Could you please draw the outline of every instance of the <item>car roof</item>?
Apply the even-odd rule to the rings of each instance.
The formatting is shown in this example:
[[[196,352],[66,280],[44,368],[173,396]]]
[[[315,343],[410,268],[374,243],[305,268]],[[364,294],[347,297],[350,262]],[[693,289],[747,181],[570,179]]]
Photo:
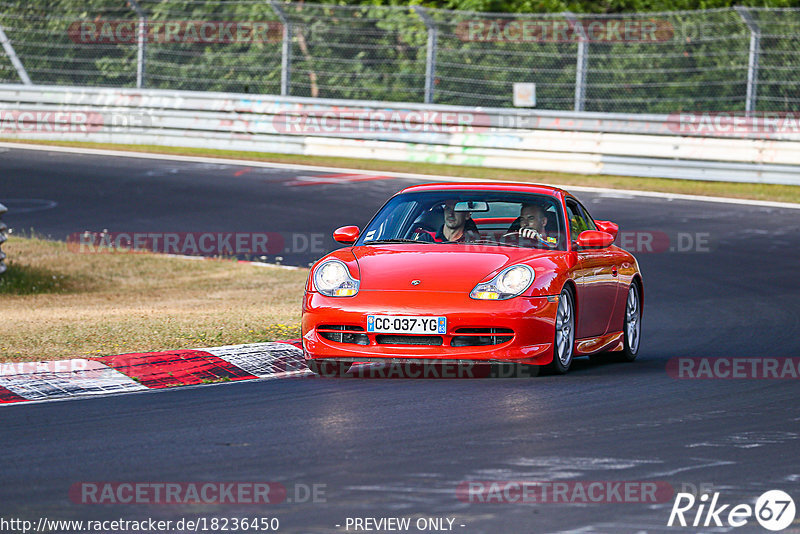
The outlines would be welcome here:
[[[483,191],[497,191],[520,192],[550,195],[558,197],[568,195],[568,192],[557,187],[541,184],[536,184],[521,182],[439,182],[410,186],[398,192],[400,194],[413,192],[436,191],[462,191],[466,190]]]

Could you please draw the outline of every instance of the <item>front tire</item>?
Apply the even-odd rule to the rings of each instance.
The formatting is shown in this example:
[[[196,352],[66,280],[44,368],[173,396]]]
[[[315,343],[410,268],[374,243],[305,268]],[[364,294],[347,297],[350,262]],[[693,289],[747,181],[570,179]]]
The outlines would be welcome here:
[[[624,326],[623,330],[624,336],[624,343],[621,360],[631,362],[635,360],[638,354],[641,334],[641,301],[640,290],[637,283],[633,282],[630,286],[626,303]]]
[[[549,366],[549,370],[557,374],[565,374],[569,369],[572,363],[574,354],[575,324],[575,311],[574,298],[570,287],[565,287],[562,291],[559,297],[559,303],[556,314],[555,335],[553,350],[553,360]]]

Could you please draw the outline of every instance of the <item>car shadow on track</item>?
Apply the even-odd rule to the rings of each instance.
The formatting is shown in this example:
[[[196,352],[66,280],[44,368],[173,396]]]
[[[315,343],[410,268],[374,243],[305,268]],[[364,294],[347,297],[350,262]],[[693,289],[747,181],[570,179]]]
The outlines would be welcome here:
[[[453,363],[410,362],[388,362],[355,364],[344,374],[338,371],[322,369],[320,374],[308,375],[317,378],[366,379],[412,379],[419,380],[442,379],[526,379],[555,375],[545,367],[507,364]],[[632,372],[640,374],[664,373],[664,363],[650,360],[633,362],[621,362],[611,354],[591,357],[574,359],[569,374],[597,374],[604,375],[612,372],[628,375]]]

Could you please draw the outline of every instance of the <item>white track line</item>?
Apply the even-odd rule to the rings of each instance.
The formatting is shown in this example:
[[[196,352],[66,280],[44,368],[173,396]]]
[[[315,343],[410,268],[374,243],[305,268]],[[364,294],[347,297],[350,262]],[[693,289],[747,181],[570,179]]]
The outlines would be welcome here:
[[[190,156],[124,151],[16,143],[0,142],[0,147],[91,155],[153,159],[158,160],[224,164],[230,165],[308,171],[367,174],[379,172],[381,176],[419,180],[435,180],[445,182],[482,182],[515,183],[510,181],[396,172],[384,172],[371,169],[355,169],[336,167],[277,163],[238,159],[233,159],[197,156]],[[800,209],[800,203],[794,203],[683,194],[583,186],[559,185],[558,187],[575,191],[625,194],[635,196],[679,200],[706,202],[791,209]]]

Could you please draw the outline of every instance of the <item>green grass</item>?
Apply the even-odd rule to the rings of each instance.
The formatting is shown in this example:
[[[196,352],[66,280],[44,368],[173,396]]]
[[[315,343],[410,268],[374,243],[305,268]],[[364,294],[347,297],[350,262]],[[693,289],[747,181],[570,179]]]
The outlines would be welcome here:
[[[0,338],[0,361],[29,361],[169,350],[292,339],[300,336],[300,306],[308,270],[249,265],[227,260],[190,261],[153,254],[105,253],[95,254],[71,252],[64,243],[14,235],[2,246],[10,259],[8,270],[0,278],[0,304],[2,308],[3,334]]]
[[[6,262],[8,269],[4,275],[0,275],[0,295],[24,295],[66,293],[70,292],[73,285],[73,279],[52,269],[27,265],[12,260]]]
[[[241,151],[170,147],[147,145],[125,145],[96,143],[56,141],[23,141],[16,139],[0,139],[0,141],[114,150],[211,157],[293,164],[340,167],[369,171],[410,173],[486,179],[532,182],[566,186],[572,185],[661,192],[694,195],[712,196],[800,203],[800,186],[690,180],[602,175],[590,175],[463,166],[416,162],[399,162],[339,157],[320,157]]]

